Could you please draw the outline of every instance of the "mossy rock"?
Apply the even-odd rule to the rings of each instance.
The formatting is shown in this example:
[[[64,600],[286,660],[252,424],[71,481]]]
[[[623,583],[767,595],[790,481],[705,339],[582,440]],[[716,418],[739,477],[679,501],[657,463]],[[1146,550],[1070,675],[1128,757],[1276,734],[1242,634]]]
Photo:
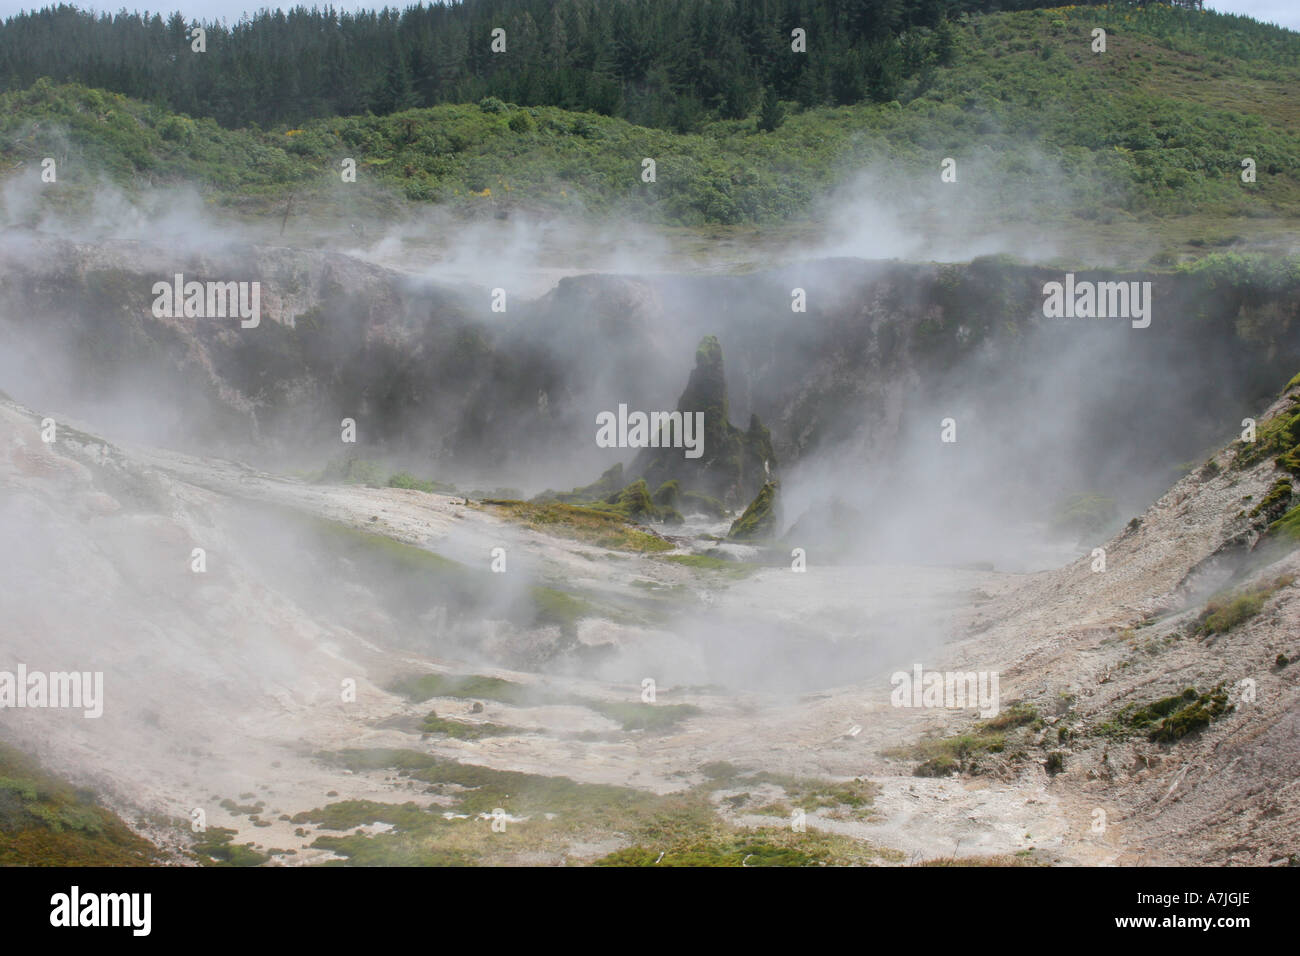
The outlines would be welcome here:
[[[1282,516],[1290,502],[1293,492],[1292,484],[1289,477],[1282,477],[1277,480],[1264,497],[1250,512],[1251,517],[1263,515],[1267,520],[1272,521]]]
[[[656,490],[652,496],[652,501],[658,506],[676,509],[681,497],[679,481],[672,479],[662,483]]]
[[[1276,535],[1291,542],[1300,543],[1300,505],[1289,510],[1280,518],[1269,525],[1267,531],[1268,535]]]
[[[688,488],[725,501],[743,501],[757,492],[775,464],[770,434],[756,416],[751,416],[748,429],[744,431],[732,424],[721,345],[716,336],[703,337],[696,351],[695,365],[675,408],[684,416],[701,413],[703,417],[702,453],[699,458],[687,458],[680,447],[643,448],[630,467],[630,472],[661,488],[675,480],[681,489]]]
[[[1294,475],[1300,475],[1300,399],[1293,397],[1289,408],[1279,413],[1260,425],[1254,443],[1242,445],[1233,462],[1234,467],[1241,468],[1254,465],[1273,455],[1276,465]]]
[[[777,530],[777,512],[778,482],[768,481],[763,487],[741,516],[730,527],[727,538],[737,540],[760,540],[769,539],[774,536]]]
[[[615,504],[616,509],[622,514],[630,519],[652,519],[658,517],[658,510],[653,502],[647,485],[644,479],[640,479],[626,487],[619,494]]]

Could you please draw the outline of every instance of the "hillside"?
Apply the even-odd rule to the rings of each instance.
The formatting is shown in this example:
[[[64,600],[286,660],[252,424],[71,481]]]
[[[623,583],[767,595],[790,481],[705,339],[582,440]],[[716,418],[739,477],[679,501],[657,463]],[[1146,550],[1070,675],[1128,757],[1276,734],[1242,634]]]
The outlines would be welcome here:
[[[44,204],[74,208],[107,178],[131,189],[170,183],[194,183],[210,203],[280,222],[285,213],[322,222],[379,213],[390,216],[432,205],[470,216],[536,215],[611,216],[660,225],[770,227],[764,235],[798,236],[803,223],[824,222],[835,205],[884,206],[917,229],[963,227],[977,233],[996,224],[1018,225],[1090,249],[1154,233],[1159,256],[1193,255],[1215,245],[1270,244],[1293,233],[1300,203],[1300,112],[1288,92],[1300,84],[1300,36],[1239,18],[1165,8],[1114,6],[1030,11],[973,17],[956,26],[952,64],[932,67],[903,86],[893,102],[803,108],[791,101],[785,121],[770,133],[758,130],[758,116],[707,122],[690,134],[637,126],[616,118],[549,107],[512,106],[498,100],[236,130],[101,91],[45,83],[3,96],[0,144],[11,182],[38,181],[40,157],[59,159],[59,186],[42,190],[37,204],[5,200],[9,218],[32,222]],[[1109,32],[1106,54],[1090,52],[1090,30],[1099,24]],[[345,156],[357,160],[358,183],[342,183],[338,165]],[[957,184],[939,184],[940,160],[957,159]],[[641,160],[656,159],[656,182],[641,182]],[[1241,160],[1256,161],[1257,182],[1241,182]]]
[[[0,866],[139,866],[162,862],[159,850],[137,834],[112,811],[103,807],[93,791],[77,788],[43,771],[36,762],[0,741]]]

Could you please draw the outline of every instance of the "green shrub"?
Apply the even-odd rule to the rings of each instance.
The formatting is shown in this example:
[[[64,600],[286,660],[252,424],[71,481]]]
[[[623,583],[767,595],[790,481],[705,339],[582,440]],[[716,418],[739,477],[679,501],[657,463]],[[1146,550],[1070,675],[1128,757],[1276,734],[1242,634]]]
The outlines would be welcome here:
[[[421,491],[429,493],[441,493],[445,494],[454,492],[454,487],[443,483],[430,480],[418,479],[406,472],[394,473],[388,480],[387,485],[389,487]]]
[[[1150,740],[1164,742],[1173,742],[1191,733],[1202,729],[1232,710],[1226,691],[1220,687],[1209,693],[1195,696],[1182,707],[1168,715],[1150,734]]]
[[[1229,597],[1210,600],[1198,620],[1197,632],[1205,636],[1226,633],[1260,613],[1266,601],[1278,591],[1291,585],[1295,579],[1293,575],[1284,575],[1272,581]]]

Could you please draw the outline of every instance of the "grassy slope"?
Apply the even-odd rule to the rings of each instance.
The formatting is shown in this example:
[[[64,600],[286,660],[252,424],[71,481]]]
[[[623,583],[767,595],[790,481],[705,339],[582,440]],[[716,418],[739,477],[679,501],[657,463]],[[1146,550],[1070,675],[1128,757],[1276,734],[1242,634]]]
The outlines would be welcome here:
[[[93,795],[45,772],[30,758],[0,742],[0,866],[24,865],[133,866],[158,862],[158,851],[149,842],[135,835],[116,814],[98,805]]]
[[[101,91],[45,85],[0,98],[0,149],[11,175],[35,177],[43,155],[60,159],[59,191],[44,190],[43,198],[78,202],[77,191],[108,178],[137,185],[196,180],[212,203],[273,216],[292,192],[298,209],[325,216],[397,210],[406,202],[434,202],[472,213],[510,207],[619,214],[647,221],[688,226],[762,224],[790,228],[819,214],[818,198],[859,169],[872,168],[882,195],[931,188],[944,156],[957,158],[964,199],[977,215],[1092,230],[1155,222],[1174,239],[1228,240],[1290,229],[1300,215],[1300,106],[1288,92],[1300,86],[1300,36],[1240,18],[1156,8],[1065,8],[974,18],[963,26],[956,63],[910,84],[900,103],[819,108],[792,115],[774,134],[757,133],[753,119],[713,123],[694,136],[636,127],[620,120],[547,108],[444,106],[385,116],[317,120],[296,129],[230,131]],[[1257,159],[1259,182],[1246,187],[1238,179],[1243,155]],[[345,155],[359,163],[358,184],[343,184],[336,170]],[[1090,30],[1099,24],[1108,30],[1108,53],[1089,51]],[[657,183],[640,182],[643,157],[657,159]]]

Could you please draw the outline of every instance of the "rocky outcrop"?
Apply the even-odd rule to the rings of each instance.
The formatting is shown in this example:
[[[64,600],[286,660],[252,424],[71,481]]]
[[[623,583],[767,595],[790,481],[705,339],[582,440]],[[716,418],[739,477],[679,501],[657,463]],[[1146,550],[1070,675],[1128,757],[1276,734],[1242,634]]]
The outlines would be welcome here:
[[[92,422],[112,411],[119,420],[143,420],[127,401],[165,412],[165,427],[134,438],[200,452],[233,455],[271,467],[316,469],[338,453],[341,419],[357,421],[356,455],[428,478],[542,488],[572,486],[609,467],[615,457],[593,442],[593,417],[604,409],[670,409],[679,389],[676,360],[708,331],[726,346],[726,366],[708,348],[684,398],[718,410],[706,419],[706,463],[680,490],[745,507],[779,459],[792,494],[799,464],[837,455],[847,480],[896,472],[904,451],[953,415],[962,438],[950,450],[947,481],[1033,507],[1083,493],[1115,498],[1122,508],[1147,500],[1168,482],[1149,480],[1158,468],[1199,455],[1300,366],[1300,286],[1285,274],[1244,266],[1149,275],[1155,310],[1150,328],[1133,330],[1125,321],[1044,319],[1041,288],[1062,273],[999,260],[944,266],[838,260],[804,263],[745,276],[576,276],[532,302],[512,292],[507,313],[493,313],[489,289],[440,286],[331,252],[233,244],[196,249],[125,241],[75,242],[33,233],[10,233],[0,245],[0,385],[31,406],[53,406]],[[199,281],[261,281],[263,314],[259,328],[241,329],[238,319],[158,318],[151,314],[152,286],[178,272]],[[648,453],[627,468],[654,491],[686,464]],[[998,449],[965,474],[959,473],[964,449]],[[807,291],[808,312],[791,313],[790,289]],[[1160,427],[1135,428],[1135,411]],[[1076,279],[1130,278],[1079,272]]]
[[[630,467],[631,474],[642,476],[651,487],[658,488],[666,482],[676,481],[681,489],[699,492],[721,500],[727,507],[738,508],[752,499],[776,467],[769,430],[752,414],[748,429],[742,430],[731,423],[722,348],[716,336],[706,336],[697,348],[694,367],[675,409],[684,415],[703,413],[703,449],[699,458],[687,458],[679,447],[644,448]]]
[[[775,481],[767,481],[763,486],[756,497],[747,507],[742,515],[732,523],[727,536],[731,540],[750,541],[764,541],[774,536],[779,529],[779,519],[777,504],[779,483]]]

